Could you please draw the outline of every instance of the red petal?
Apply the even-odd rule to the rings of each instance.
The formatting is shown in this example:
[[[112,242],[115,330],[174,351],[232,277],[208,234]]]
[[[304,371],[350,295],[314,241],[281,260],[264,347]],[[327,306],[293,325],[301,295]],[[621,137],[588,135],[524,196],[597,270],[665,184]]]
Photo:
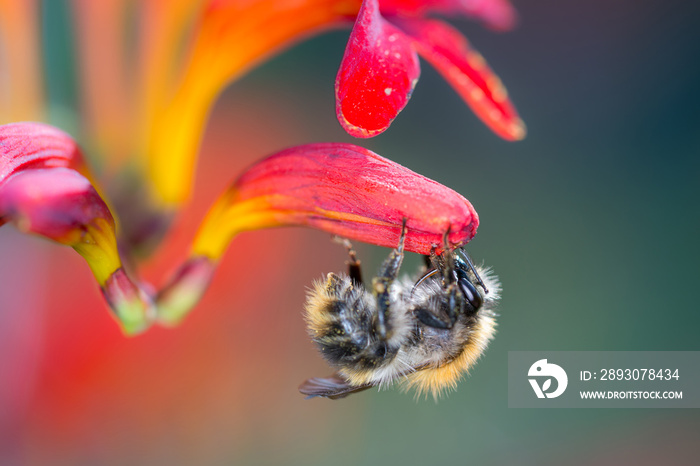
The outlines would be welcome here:
[[[405,218],[407,230],[405,250],[429,255],[433,248],[442,249],[445,233],[449,231],[448,241],[455,247],[466,243],[477,233],[478,217],[469,201],[454,191],[368,150],[348,144],[327,143],[302,146],[289,149],[264,159],[250,167],[217,201],[208,213],[194,241],[189,258],[157,296],[158,320],[164,325],[172,325],[181,321],[203,295],[216,266],[231,240],[240,232],[282,226],[308,226],[348,238],[393,248],[397,246],[402,225]]]
[[[42,235],[68,245],[71,240],[65,239],[69,232],[65,224],[65,219],[77,215],[82,205],[72,206],[73,198],[95,194],[101,209],[106,207],[87,180],[73,169],[85,170],[79,147],[69,135],[51,126],[38,123],[14,123],[0,126],[0,225],[11,220],[17,220],[22,230]],[[60,211],[67,208],[66,216]],[[113,223],[111,213],[108,218]]]
[[[250,167],[227,192],[210,212],[195,241],[193,253],[215,259],[219,258],[234,235],[242,231],[275,226],[305,225],[345,237],[387,247],[397,247],[403,218],[407,219],[406,250],[428,255],[434,246],[442,246],[444,233],[450,230],[449,241],[455,246],[466,244],[475,234],[478,224],[478,217],[469,201],[454,191],[368,150],[348,144],[329,143],[308,145],[292,148],[267,158]]]
[[[10,177],[0,186],[0,218],[14,221],[22,231],[40,235],[63,244],[73,245],[79,241],[86,228],[98,219],[103,219],[114,229],[114,222],[110,211],[87,179],[72,169],[63,168],[25,170]]]
[[[431,11],[447,15],[463,15],[469,17],[477,18],[493,29],[504,31],[512,29],[517,21],[517,13],[509,0],[436,0]]]
[[[430,62],[456,90],[478,116],[497,134],[507,140],[519,140],[525,136],[525,126],[508,98],[506,90],[497,76],[493,73],[479,53],[474,50],[460,32],[443,22],[438,20],[404,19],[392,19],[406,34],[415,39],[414,43],[420,55]]]
[[[464,16],[481,20],[492,29],[501,30],[509,30],[514,26],[517,20],[517,13],[509,0],[381,0],[381,11],[385,14],[397,14],[405,16],[424,17],[431,13],[436,13],[447,16]]]
[[[340,123],[349,134],[356,137],[369,137],[374,136],[386,130],[392,121],[407,103],[420,73],[418,58],[411,44],[398,29],[383,19],[380,14],[377,0],[365,0],[359,14],[350,37],[336,80],[336,111]]]
[[[83,171],[83,160],[78,146],[69,135],[51,126],[38,123],[15,123],[0,126],[0,184],[9,176],[20,170],[33,168],[66,167]]]
[[[88,179],[74,169],[84,169],[78,147],[68,135],[50,126],[31,123],[21,123],[10,125],[0,126],[0,226],[9,221],[14,223],[20,231],[39,235],[72,247],[85,258],[124,331],[132,334],[144,330],[151,322],[154,312],[150,298],[128,278],[122,268],[116,241],[114,220],[108,208]]]

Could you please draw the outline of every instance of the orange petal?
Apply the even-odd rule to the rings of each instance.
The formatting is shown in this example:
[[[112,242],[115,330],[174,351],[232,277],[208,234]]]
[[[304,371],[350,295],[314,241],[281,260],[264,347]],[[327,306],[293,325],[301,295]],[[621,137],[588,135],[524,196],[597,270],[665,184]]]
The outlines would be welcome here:
[[[129,2],[124,0],[72,0],[76,28],[77,64],[81,79],[80,86],[83,123],[92,139],[91,141],[109,168],[114,169],[132,155],[134,141],[138,120],[134,118],[136,97],[130,89],[131,84],[130,80],[133,66],[127,54],[128,36],[130,32],[127,26]]]
[[[40,36],[40,21],[41,17],[37,0],[0,0],[0,70],[0,123],[11,121],[19,121],[42,118],[44,109]]]
[[[196,19],[200,16],[205,0],[150,0],[139,4],[140,12],[140,38],[138,70],[140,77],[138,81],[137,98],[140,108],[139,139],[138,144],[140,153],[146,153],[148,135],[157,109],[163,109],[178,83],[179,73],[183,58],[182,45],[187,43],[187,35]]]
[[[244,2],[232,0],[211,0],[198,22],[189,58],[184,64],[184,74],[172,98],[165,107],[157,110],[148,151],[151,177],[154,181],[156,192],[165,204],[179,204],[187,198],[190,190],[198,147],[208,113],[215,99],[228,83],[267,56],[300,39],[342,23],[359,8],[358,0],[305,0],[295,1],[267,0]]]

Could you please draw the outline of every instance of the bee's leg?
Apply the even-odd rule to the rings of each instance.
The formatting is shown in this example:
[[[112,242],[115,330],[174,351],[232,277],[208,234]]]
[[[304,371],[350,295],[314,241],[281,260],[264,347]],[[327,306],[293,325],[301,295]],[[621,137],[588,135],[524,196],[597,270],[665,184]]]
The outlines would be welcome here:
[[[447,296],[451,303],[447,306],[454,306],[451,308],[448,307],[447,319],[444,315],[438,315],[435,310],[427,308],[417,308],[413,310],[414,314],[419,321],[429,327],[444,329],[449,329],[453,327],[457,318],[457,312],[455,311],[456,305],[456,301],[453,296]]]
[[[451,328],[454,324],[460,311],[460,291],[458,285],[458,281],[453,252],[450,246],[448,238],[450,232],[451,226],[445,232],[443,236],[443,283],[445,288],[445,292],[447,300],[447,315],[449,324],[446,328]]]
[[[454,262],[452,251],[450,247],[448,237],[451,230],[451,224],[444,233],[443,236],[443,250],[440,258],[435,258],[442,261],[443,266],[441,267],[442,271],[443,279],[445,286],[448,286],[451,282],[455,281],[454,276],[455,267]]]
[[[431,255],[423,255],[423,259],[425,270],[429,270],[433,267],[433,263],[431,257]]]
[[[337,237],[335,237],[334,240],[339,243],[343,245],[347,250],[349,256],[349,260],[345,263],[348,265],[348,273],[354,285],[359,286],[363,284],[361,271],[360,267],[361,263],[357,258],[356,253],[351,243],[348,239]]]
[[[396,279],[404,257],[404,245],[407,228],[406,227],[406,219],[404,218],[397,248],[390,253],[389,257],[385,260],[380,269],[377,276],[372,281],[373,292],[376,297],[378,306],[378,313],[377,330],[378,334],[381,339],[386,339],[388,333],[387,316],[390,305],[390,299],[389,290],[390,286]]]
[[[433,244],[429,255],[424,256],[424,260],[428,269],[433,268],[437,270],[442,270],[441,264],[441,258],[437,255],[436,250],[437,252],[437,246]]]
[[[453,327],[454,323],[445,320],[439,316],[429,309],[423,308],[418,308],[414,310],[414,314],[419,321],[425,325],[430,327],[442,329],[449,329]]]
[[[450,226],[443,236],[443,253],[438,257],[433,250],[429,258],[432,263],[441,273],[443,287],[446,301],[446,314],[430,308],[418,308],[413,311],[417,319],[426,326],[443,329],[449,329],[453,327],[461,310],[462,293],[458,285],[458,280],[453,251],[449,245],[448,236],[450,232]]]
[[[458,315],[461,311],[461,303],[463,300],[458,284],[458,279],[454,257],[454,253],[449,244],[448,237],[450,229],[449,226],[443,237],[444,244],[445,268],[445,275],[446,291],[448,302],[447,311],[447,315],[451,324],[450,329],[457,320]]]
[[[349,259],[347,263],[348,265],[348,273],[354,285],[359,286],[363,284],[362,276],[360,267],[361,263],[357,258],[356,254],[349,241],[348,242],[348,249]]]

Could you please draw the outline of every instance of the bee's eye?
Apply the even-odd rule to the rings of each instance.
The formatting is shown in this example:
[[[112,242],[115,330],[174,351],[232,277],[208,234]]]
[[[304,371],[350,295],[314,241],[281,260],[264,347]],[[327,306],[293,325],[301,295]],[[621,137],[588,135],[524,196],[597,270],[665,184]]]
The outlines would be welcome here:
[[[458,284],[463,295],[467,303],[473,308],[473,313],[479,310],[483,304],[483,298],[472,282],[465,278],[458,278]]]

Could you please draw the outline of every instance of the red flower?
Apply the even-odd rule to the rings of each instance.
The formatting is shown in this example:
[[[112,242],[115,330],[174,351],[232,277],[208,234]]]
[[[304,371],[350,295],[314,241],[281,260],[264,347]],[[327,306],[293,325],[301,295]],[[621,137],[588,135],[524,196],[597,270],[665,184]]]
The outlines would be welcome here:
[[[448,241],[456,247],[468,242],[476,233],[479,218],[470,203],[456,192],[363,148],[347,144],[312,144],[289,149],[262,160],[245,171],[211,209],[193,243],[190,259],[185,262],[168,285],[153,299],[126,275],[118,252],[114,219],[109,209],[90,182],[78,169],[84,170],[79,149],[67,134],[42,124],[23,123],[0,126],[0,225],[11,220],[22,231],[39,235],[73,248],[85,258],[115,315],[127,333],[145,330],[156,317],[164,324],[175,324],[196,304],[208,285],[216,264],[235,235],[243,231],[282,226],[308,226],[353,239],[390,247],[397,244],[402,224],[407,221],[406,250],[426,254],[442,245],[443,235],[449,231]]]
[[[515,140],[524,138],[525,129],[500,80],[490,69],[482,58],[459,32],[442,21],[422,18],[426,13],[435,12],[449,14],[461,13],[478,16],[495,28],[508,28],[514,23],[514,13],[508,2],[486,0],[461,2],[450,0],[426,2],[364,0],[348,44],[336,81],[336,111],[340,122],[348,133],[357,137],[370,137],[385,131],[409,100],[420,73],[417,54],[421,55],[434,66],[491,129],[504,139]]]
[[[8,222],[14,223],[20,231],[38,235],[73,248],[85,258],[115,315],[127,333],[143,331],[153,319],[155,311],[149,298],[128,277],[122,268],[117,245],[114,220],[109,209],[87,178],[79,170],[87,175],[79,148],[67,134],[47,125],[32,123],[20,123],[0,126],[0,226]]]
[[[469,201],[454,191],[368,150],[348,143],[313,144],[291,148],[266,158],[248,168],[219,199],[208,214],[193,243],[191,257],[159,296],[158,309],[161,321],[170,324],[178,322],[203,292],[215,264],[222,256],[233,237],[242,231],[282,226],[309,226],[348,238],[389,247],[396,247],[404,218],[407,226],[405,250],[425,254],[443,245],[443,235],[449,231],[448,241],[456,247],[467,243],[476,234],[478,216]]]
[[[287,225],[306,225],[358,240],[395,247],[402,219],[408,222],[406,250],[425,253],[442,244],[442,235],[449,230],[452,244],[463,245],[474,236],[479,219],[467,200],[449,189],[359,147],[339,144],[309,145],[283,151],[251,167],[212,208],[193,244],[191,257],[160,293],[146,293],[143,285],[130,279],[122,267],[121,254],[133,262],[135,250],[167,228],[171,212],[186,200],[190,192],[198,145],[209,109],[224,86],[258,60],[299,38],[357,19],[336,81],[338,117],[350,134],[367,137],[384,131],[408,100],[419,75],[418,53],[432,62],[485,122],[506,139],[522,138],[525,130],[500,82],[458,32],[441,21],[425,18],[432,13],[478,17],[495,30],[511,27],[516,17],[507,0],[330,0],[262,0],[152,1],[137,5],[142,31],[136,38],[137,61],[128,59],[128,2],[75,1],[76,26],[84,40],[78,41],[84,126],[88,145],[105,160],[106,174],[129,172],[141,184],[134,194],[126,187],[113,198],[114,205],[121,205],[121,242],[127,247],[118,252],[114,217],[86,168],[76,144],[68,135],[45,125],[25,123],[0,126],[0,225],[10,221],[24,232],[37,234],[73,248],[85,258],[115,315],[127,333],[145,330],[158,313],[161,322],[173,323],[197,303],[229,241],[240,231]],[[12,105],[0,116],[41,118],[43,97],[40,74],[39,44],[26,38],[39,30],[38,11],[34,2],[5,2],[0,27],[23,39],[6,43],[7,71]]]

